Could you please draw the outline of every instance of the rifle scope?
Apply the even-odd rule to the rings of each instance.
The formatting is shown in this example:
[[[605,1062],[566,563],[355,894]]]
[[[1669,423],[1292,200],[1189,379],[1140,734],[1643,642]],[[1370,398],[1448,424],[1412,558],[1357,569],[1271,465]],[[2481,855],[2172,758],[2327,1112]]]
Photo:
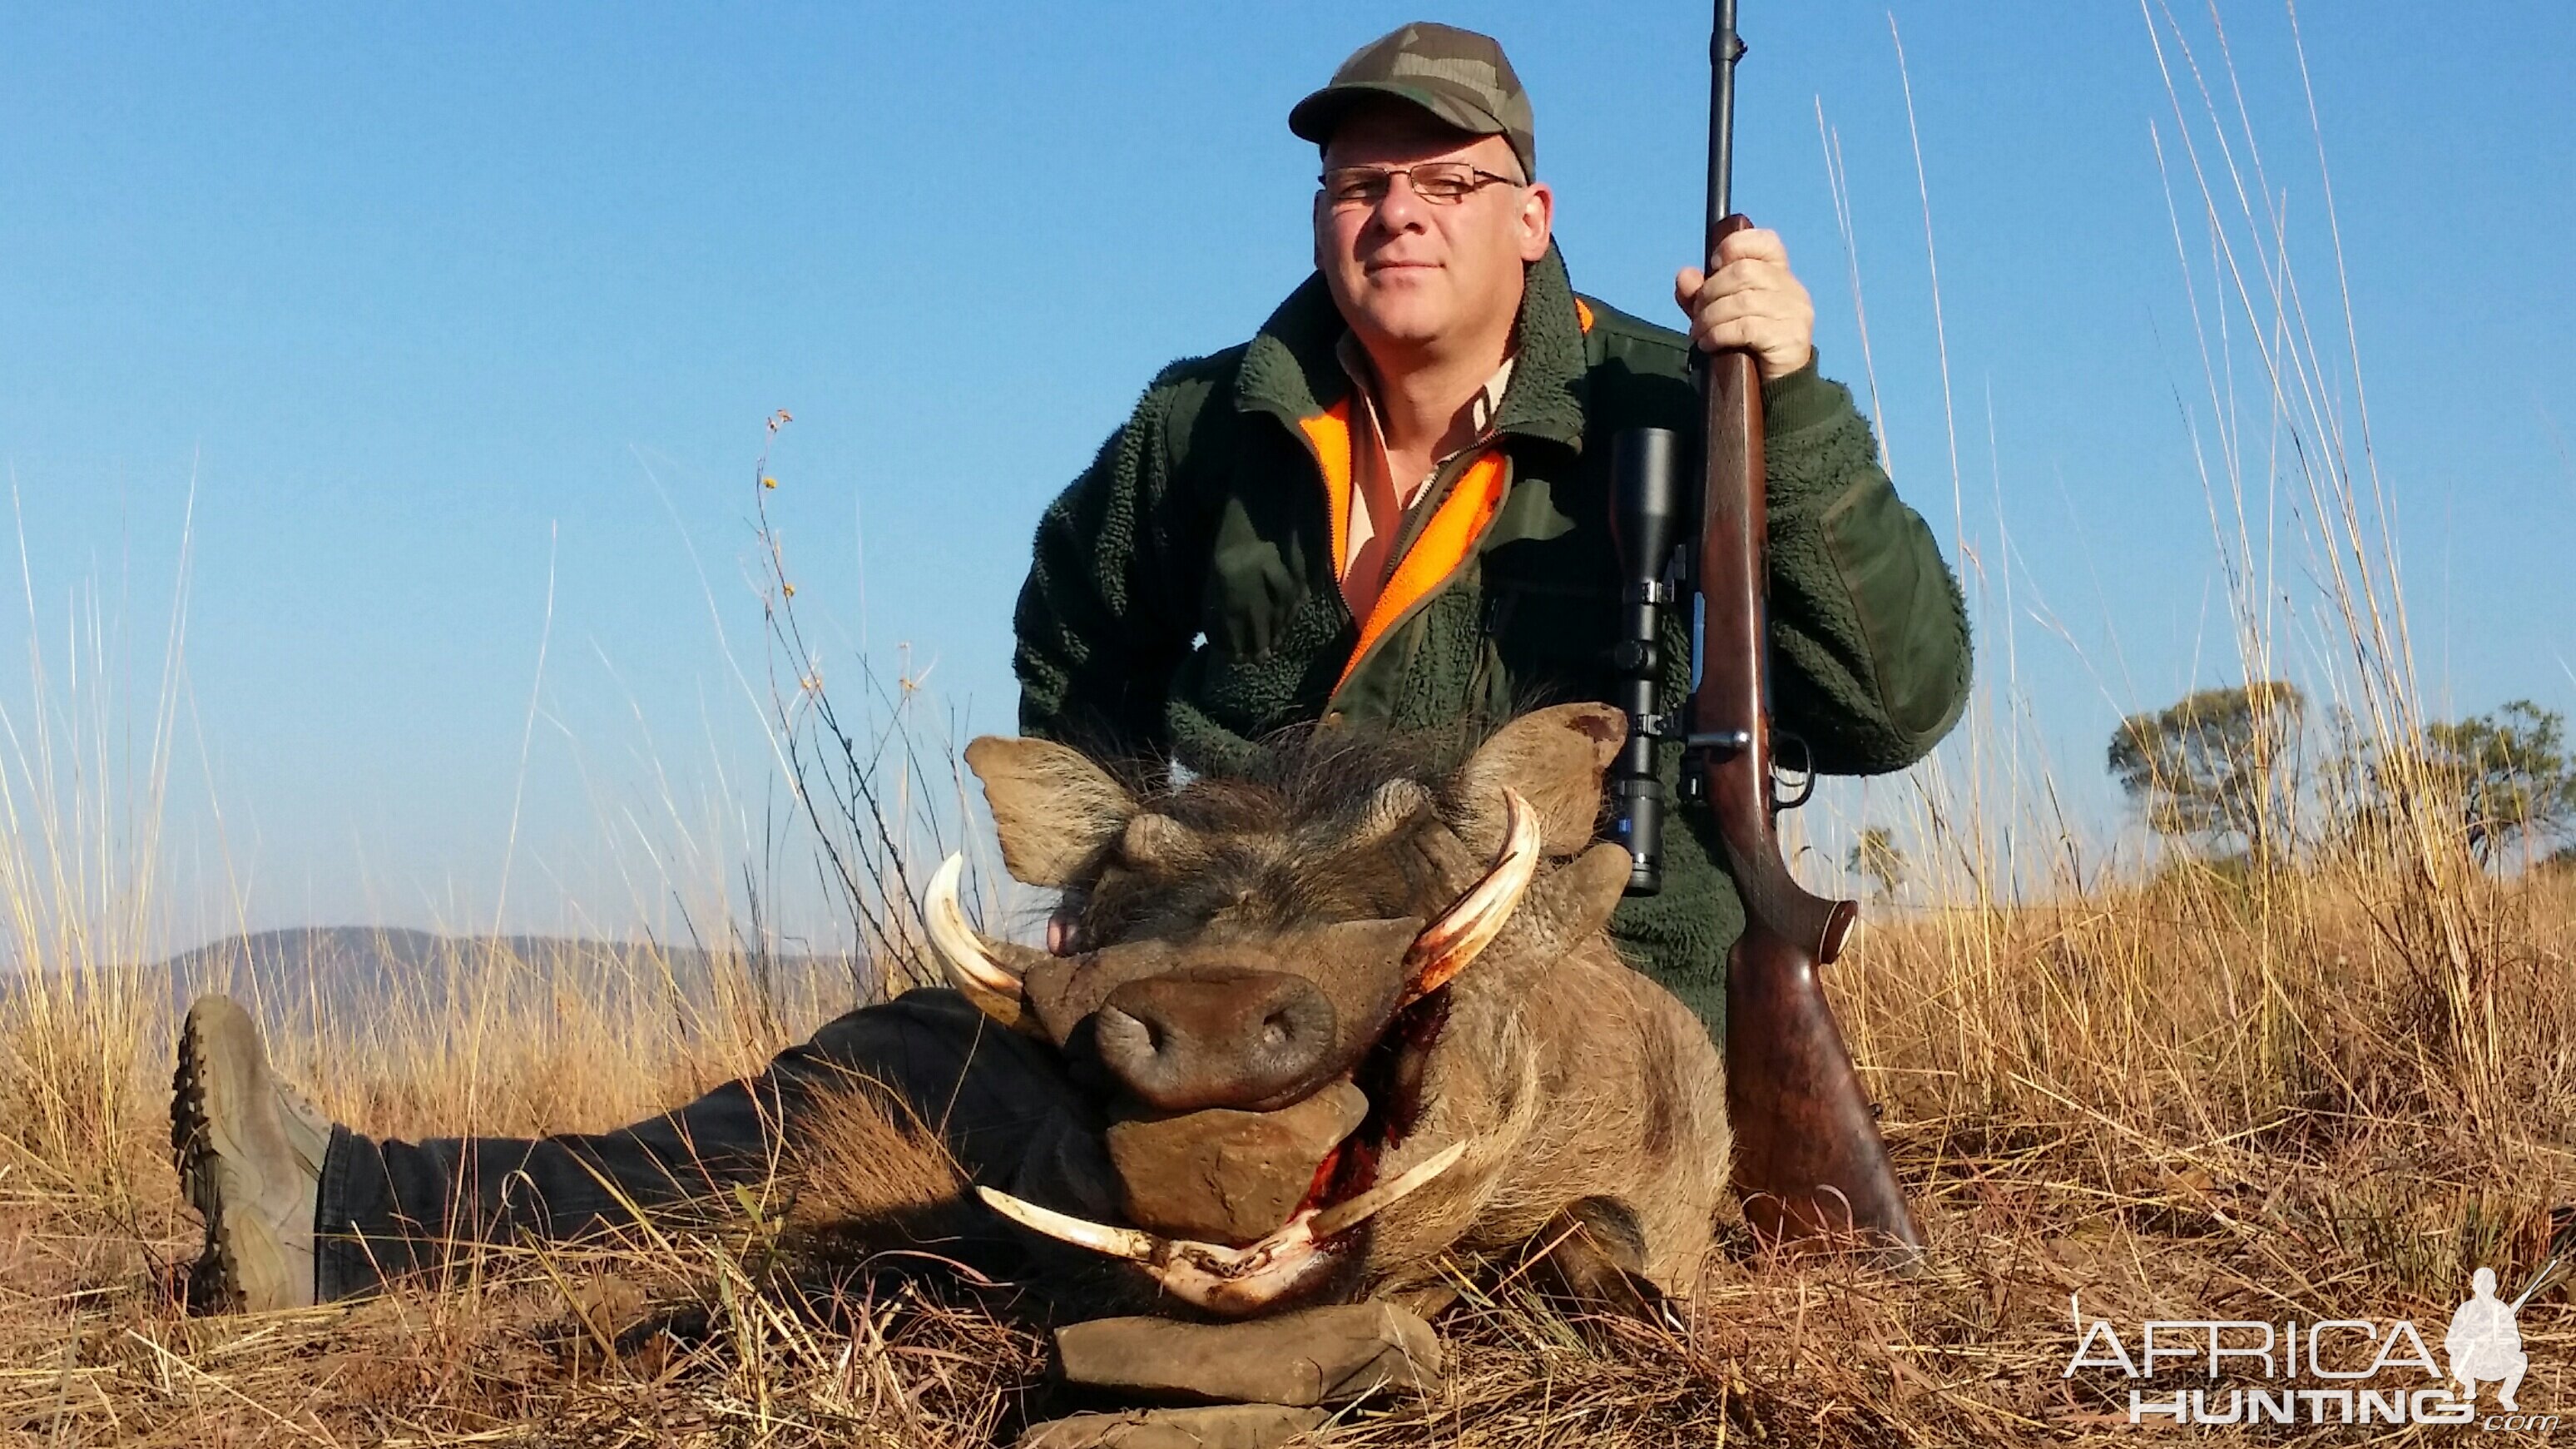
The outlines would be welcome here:
[[[1669,573],[1681,507],[1678,467],[1679,438],[1668,429],[1639,428],[1621,431],[1613,437],[1611,529],[1621,580],[1619,630],[1610,655],[1618,677],[1613,699],[1629,716],[1630,732],[1607,774],[1613,838],[1627,848],[1633,860],[1628,895],[1651,896],[1660,891],[1664,794],[1655,766],[1656,742],[1679,735],[1678,723],[1664,712],[1660,695],[1665,656],[1660,643],[1664,611],[1679,598]]]

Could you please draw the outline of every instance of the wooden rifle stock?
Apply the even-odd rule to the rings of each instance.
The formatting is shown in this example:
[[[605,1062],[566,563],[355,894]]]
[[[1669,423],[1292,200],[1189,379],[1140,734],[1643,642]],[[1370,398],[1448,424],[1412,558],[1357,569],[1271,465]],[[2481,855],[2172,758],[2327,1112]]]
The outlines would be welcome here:
[[[1857,916],[1856,904],[1814,896],[1789,875],[1777,838],[1767,675],[1764,465],[1758,380],[1751,355],[1738,351],[1707,358],[1703,514],[1698,577],[1702,606],[1701,676],[1692,701],[1692,747],[1726,866],[1743,901],[1746,928],[1729,956],[1724,1050],[1729,1118],[1735,1140],[1735,1180],[1748,1219],[1763,1241],[1793,1247],[1852,1245],[1920,1255],[1921,1241],[1819,979],[1819,967],[1833,962]]]
[[[1729,956],[1724,1050],[1729,1117],[1735,1140],[1735,1182],[1748,1219],[1762,1241],[1793,1249],[1847,1246],[1882,1252],[1909,1264],[1921,1258],[1922,1243],[1819,979],[1819,968],[1834,961],[1858,915],[1856,903],[1823,899],[1803,889],[1788,872],[1778,843],[1769,711],[1765,472],[1759,380],[1753,355],[1734,349],[1704,358],[1705,410],[1697,588],[1701,598],[1700,675],[1693,695],[1685,772],[1698,771],[1729,873],[1743,901],[1746,928]],[[1729,210],[1734,66],[1742,51],[1734,26],[1735,0],[1718,0],[1713,50],[1707,258],[1713,273],[1721,238],[1750,224]]]

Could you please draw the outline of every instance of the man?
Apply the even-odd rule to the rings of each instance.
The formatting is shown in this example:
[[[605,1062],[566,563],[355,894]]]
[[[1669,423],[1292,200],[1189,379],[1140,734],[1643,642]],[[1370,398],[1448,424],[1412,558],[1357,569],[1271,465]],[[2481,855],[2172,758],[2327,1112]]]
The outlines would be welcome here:
[[[1117,753],[1219,766],[1253,736],[1323,719],[1417,727],[1493,721],[1544,697],[1608,699],[1617,584],[1608,530],[1607,439],[1626,426],[1697,427],[1688,345],[1752,350],[1764,383],[1778,717],[1826,772],[1892,771],[1921,757],[1959,714],[1969,651],[1957,590],[1925,526],[1894,495],[1846,391],[1815,373],[1810,302],[1771,232],[1730,236],[1712,274],[1685,268],[1675,281],[1690,340],[1573,293],[1552,238],[1553,192],[1536,177],[1534,118],[1501,47],[1474,33],[1418,23],[1362,48],[1289,119],[1324,155],[1313,220],[1317,269],[1247,344],[1167,368],[1090,468],[1045,514],[1016,618],[1023,731]],[[453,1241],[568,1236],[764,1174],[823,1084],[863,1077],[926,1109],[970,1174],[1025,1198],[1097,1218],[1117,1211],[1097,1129],[1047,1053],[1021,1038],[982,1031],[982,1016],[952,992],[922,991],[836,1019],[759,1075],[618,1133],[380,1143],[326,1121],[270,1074],[248,1016],[220,997],[198,1003],[183,1033],[172,1120],[182,1174],[209,1231],[197,1278],[216,1301],[263,1309],[361,1293],[389,1274],[434,1264]],[[1668,839],[1664,894],[1623,908],[1616,926],[1638,962],[1713,1021],[1723,1002],[1722,957],[1742,918],[1701,821]],[[1667,692],[1681,694],[1690,651],[1675,621]]]
[[[1548,698],[1612,700],[1619,585],[1609,527],[1609,439],[1635,425],[1696,434],[1701,412],[1685,338],[1573,293],[1551,235],[1553,192],[1536,178],[1532,109],[1499,45],[1480,34],[1415,23],[1366,46],[1290,114],[1291,129],[1324,148],[1313,218],[1317,269],[1245,345],[1168,367],[1091,467],[1046,513],[1016,617],[1022,731],[1101,751],[1219,766],[1243,740],[1316,719],[1372,720],[1407,729],[1499,719]],[[1752,350],[1764,389],[1776,719],[1827,773],[1878,773],[1913,764],[1952,726],[1967,696],[1969,641],[1957,589],[1926,526],[1894,494],[1847,392],[1815,371],[1811,306],[1775,233],[1750,229],[1725,239],[1714,275],[1684,268],[1675,289],[1700,347]],[[1690,828],[1667,832],[1664,891],[1623,905],[1614,927],[1631,957],[1714,1025],[1723,1011],[1723,955],[1743,924],[1705,815],[1681,811]],[[1668,625],[1666,697],[1688,689],[1688,628],[1678,617]],[[1658,759],[1670,797],[1681,751],[1668,741]]]

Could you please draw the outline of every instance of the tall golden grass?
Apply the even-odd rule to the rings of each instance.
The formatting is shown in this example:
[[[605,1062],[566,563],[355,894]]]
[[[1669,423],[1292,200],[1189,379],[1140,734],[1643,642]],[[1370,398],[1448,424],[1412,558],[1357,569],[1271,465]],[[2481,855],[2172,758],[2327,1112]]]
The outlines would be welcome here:
[[[2357,869],[2258,882],[2187,873],[2035,905],[1929,913],[1872,931],[1836,982],[1838,1002],[1934,1244],[1934,1268],[1911,1281],[1766,1259],[1724,1241],[1685,1332],[1573,1323],[1532,1300],[1472,1292],[1443,1322],[1459,1364],[1443,1399],[1352,1427],[1354,1443],[1666,1443],[1765,1433],[1832,1443],[2050,1442],[2125,1431],[2113,1385],[2067,1380],[2071,1294],[2098,1317],[2400,1318],[2438,1326],[2481,1264],[2517,1287],[2572,1244],[2576,879],[2482,881],[2454,905],[2471,923],[2472,1016],[2449,1011],[2448,953],[2404,874]],[[922,1445],[983,1442],[1048,1404],[1040,1349],[1005,1301],[788,1287],[767,1223],[756,1214],[567,1251],[492,1250],[455,1276],[363,1307],[249,1318],[187,1319],[174,1293],[196,1232],[163,1159],[168,1009],[104,979],[14,984],[0,1028],[0,1424],[37,1442],[467,1442],[477,1437]],[[746,1067],[830,1008],[709,1014],[680,1035],[649,1010],[609,1016],[584,996],[500,1016],[475,1067],[342,1022],[276,1045],[335,1114],[380,1134],[596,1128],[638,1116]],[[2557,1289],[2523,1312],[2527,1406],[2563,1406],[2576,1339]],[[79,1070],[48,1076],[82,1037],[96,1047]]]
[[[1904,834],[1934,871],[1927,908],[1878,914],[1831,986],[1934,1249],[1927,1272],[1897,1280],[1831,1262],[1777,1262],[1723,1232],[1682,1329],[1583,1322],[1469,1276],[1443,1327],[1457,1363],[1436,1399],[1353,1415],[1337,1444],[2050,1443],[2128,1436],[2120,1383],[2065,1373],[2081,1312],[2130,1324],[2149,1318],[2445,1320],[2480,1265],[2518,1291],[2576,1239],[2576,872],[2486,873],[2463,849],[2440,781],[2408,766],[2425,724],[2342,279],[2303,294],[2288,234],[2218,31],[2194,39],[2161,7],[2148,16],[2175,107],[2157,132],[2210,389],[2201,485],[2227,579],[2242,679],[2298,676],[2395,764],[2377,826],[2348,847],[2245,870],[2083,868],[2014,670],[1988,638],[1967,748],[1917,773]],[[38,668],[33,718],[10,721],[0,791],[0,935],[18,969],[0,982],[0,1431],[37,1443],[987,1443],[1051,1406],[1039,1343],[1006,1312],[1008,1295],[797,1285],[764,1210],[570,1250],[490,1250],[451,1278],[359,1306],[250,1318],[189,1319],[175,1288],[197,1234],[165,1162],[170,1001],[130,969],[156,942],[154,834],[170,755],[177,626],[143,765],[119,769],[110,717],[129,701],[59,692]],[[683,1001],[663,953],[636,947],[617,964],[635,990],[579,991],[496,944],[459,958],[434,1002],[384,1021],[315,1020],[273,1050],[333,1114],[377,1135],[594,1129],[637,1117],[755,1065],[844,1005],[818,980],[785,992],[737,950],[702,1001]],[[926,797],[960,793],[948,747],[859,734],[902,721],[908,681],[823,689],[787,604],[785,561],[771,544],[774,727],[785,772],[813,803],[862,945],[897,965],[909,958]],[[2522,1314],[2527,1406],[2576,1413],[2567,1294],[2549,1287]],[[2060,841],[2037,889],[2003,839]],[[2231,407],[2229,347],[2246,350],[2260,405]],[[2236,428],[2295,433],[2288,463]],[[2319,809],[2314,788],[2285,780],[2283,811]],[[2303,1427],[2279,1437],[2333,1440],[2360,1430]],[[1983,604],[2012,581],[1971,572]],[[2280,524],[2286,490],[2307,533]],[[2312,578],[2295,617],[2279,600]]]

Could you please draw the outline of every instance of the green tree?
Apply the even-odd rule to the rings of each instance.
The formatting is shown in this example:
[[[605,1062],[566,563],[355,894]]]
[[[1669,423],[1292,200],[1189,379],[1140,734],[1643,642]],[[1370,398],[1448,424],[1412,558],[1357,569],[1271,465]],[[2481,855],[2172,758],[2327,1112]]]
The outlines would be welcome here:
[[[2576,769],[2564,746],[2564,716],[2526,699],[2513,701],[2490,713],[2426,727],[2427,769],[2455,810],[2465,844],[2482,864],[2493,863],[2516,838],[2526,839],[2536,846],[2567,834],[2576,823]]]
[[[2320,843],[2329,852],[2354,861],[2380,864],[2405,853],[2405,820],[2401,805],[2408,792],[2404,771],[2391,766],[2416,758],[2415,752],[2389,751],[2348,711],[2337,706],[2325,724],[2326,748],[2317,772]]]
[[[1863,830],[1847,854],[1846,865],[1851,872],[1870,882],[1877,900],[1892,900],[1910,876],[1910,861],[1894,840],[1890,830],[1883,826],[1869,826]]]
[[[2299,794],[2299,751],[2306,701],[2298,688],[2283,681],[2258,681],[2242,686],[2197,691],[2163,710],[2129,716],[2114,731],[2107,752],[2108,769],[2154,831],[2212,849],[2228,839],[2242,840],[2247,855],[2258,863],[2278,859],[2289,846],[2288,824]]]

